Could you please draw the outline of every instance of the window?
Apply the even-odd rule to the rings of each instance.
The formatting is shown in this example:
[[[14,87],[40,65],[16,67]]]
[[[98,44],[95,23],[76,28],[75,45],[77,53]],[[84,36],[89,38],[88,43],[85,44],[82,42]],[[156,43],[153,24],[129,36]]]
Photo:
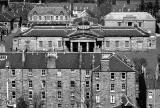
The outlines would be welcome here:
[[[111,73],[110,76],[111,80],[114,80],[114,73]]]
[[[89,99],[89,92],[86,92],[86,99]]]
[[[13,76],[15,76],[15,69],[12,69],[11,74]]]
[[[43,17],[39,16],[39,20],[42,20],[42,18]]]
[[[127,4],[130,4],[130,0],[127,0]]]
[[[99,79],[99,72],[95,72],[95,78],[98,79]]]
[[[57,82],[57,87],[60,88],[62,87],[62,82],[60,81]]]
[[[106,47],[110,47],[110,41],[106,41]]]
[[[71,104],[71,108],[74,108],[75,107],[75,103],[72,102]]]
[[[139,22],[139,27],[142,27],[142,22]]]
[[[61,108],[62,106],[62,104],[60,102],[58,105],[58,108]]]
[[[89,70],[86,70],[86,77],[89,77],[90,73],[89,74]]]
[[[39,41],[39,47],[43,47],[43,41]]]
[[[132,26],[132,22],[128,22],[128,26]]]
[[[71,96],[72,101],[75,97],[74,93],[72,91]]]
[[[16,82],[14,81],[12,81],[12,87],[16,87]]]
[[[29,80],[29,88],[32,88],[33,86],[32,80]]]
[[[96,96],[96,103],[100,103],[100,96]]]
[[[35,14],[33,17],[34,22],[35,21],[37,21],[37,16]]]
[[[60,91],[58,91],[58,96],[56,97],[61,98],[62,98],[62,92]]]
[[[111,84],[110,90],[111,92],[115,92],[115,87],[114,89],[115,85],[113,84]]]
[[[32,76],[33,74],[32,73],[32,69],[29,69],[28,72],[28,76]]]
[[[71,87],[75,87],[75,81],[71,81],[70,84],[71,82]]]
[[[43,69],[41,75],[44,76],[46,75],[46,70]]]
[[[129,47],[129,41],[125,41],[125,47]]]
[[[0,60],[4,60],[8,58],[7,57],[6,55],[0,55]]]
[[[55,17],[51,16],[51,20],[55,19],[53,18]]]
[[[89,87],[89,81],[86,81],[86,87]]]
[[[62,46],[62,42],[60,41],[58,41],[58,47],[61,47]]]
[[[63,16],[60,16],[60,20],[63,20]]]
[[[122,73],[122,80],[125,80],[126,78],[126,73]]]
[[[56,20],[58,20],[58,16],[56,16]]]
[[[119,41],[115,41],[116,45],[116,47],[119,47]]]
[[[41,98],[44,99],[45,99],[45,91],[42,91],[41,94]]]
[[[151,104],[149,104],[149,108],[153,108],[153,105]]]
[[[12,98],[16,98],[16,92],[14,91],[12,91]]]
[[[42,82],[42,87],[43,89],[46,85],[46,81],[44,80],[42,80],[41,84]]]
[[[61,77],[62,74],[61,71],[58,71],[57,74],[58,77]]]
[[[125,91],[126,87],[125,88],[125,83],[123,83],[122,86],[122,91]]]
[[[45,20],[47,20],[47,16],[43,16],[45,17]]]
[[[116,5],[116,0],[112,0],[112,5]]]
[[[65,20],[68,20],[68,18],[69,17],[65,16]]]
[[[118,26],[121,26],[122,24],[122,22],[118,22]]]
[[[48,47],[52,47],[52,41],[48,41]]]
[[[115,97],[116,96],[112,95],[110,97],[110,103],[115,103]]]
[[[99,91],[100,89],[100,85],[98,84],[96,84],[96,90]]]
[[[28,93],[29,97],[28,95],[29,99],[31,99],[33,98],[33,91],[29,91],[29,95]]]
[[[149,91],[148,94],[149,99],[152,99],[153,93]]]
[[[50,20],[51,17],[48,15],[47,16],[47,20]]]

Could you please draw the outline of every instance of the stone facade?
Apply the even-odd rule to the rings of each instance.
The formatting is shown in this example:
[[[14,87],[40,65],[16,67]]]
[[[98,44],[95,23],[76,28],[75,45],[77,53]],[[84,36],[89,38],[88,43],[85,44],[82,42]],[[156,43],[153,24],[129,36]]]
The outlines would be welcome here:
[[[54,26],[34,26],[34,27],[14,37],[13,42],[13,50],[19,50],[21,51],[26,49],[29,51],[50,51],[54,50],[70,52],[76,52],[80,51],[80,46],[82,46],[82,52],[93,52],[100,51],[98,52],[113,51],[140,51],[144,51],[152,49],[156,49],[156,37],[152,34],[147,33],[142,30],[138,28],[130,27],[113,27],[87,26],[62,26],[58,27]]]
[[[136,26],[140,28],[141,28],[147,32],[155,33],[156,23],[156,19],[150,14],[146,12],[112,12],[110,13],[104,17],[104,21],[105,23],[104,25],[108,27],[112,26],[116,27],[114,26],[118,27],[117,26],[121,27],[126,26]]]
[[[7,69],[7,65],[4,64],[5,60],[1,61],[5,68],[1,66],[0,73],[1,87],[0,91],[1,99],[0,97],[1,102],[1,106],[5,108],[6,104],[7,90],[7,78],[8,80],[8,96],[9,104],[14,104],[19,97],[23,95],[25,98],[25,100],[29,102],[30,108],[33,108],[34,103],[37,102],[42,103],[42,107],[53,108],[53,107],[58,108],[64,108],[68,107],[77,108],[87,107],[87,108],[91,107],[91,102],[94,108],[98,108],[96,107],[100,105],[102,108],[115,106],[120,104],[120,100],[122,95],[126,95],[131,98],[132,102],[135,103],[135,95],[136,97],[135,88],[135,71],[128,64],[124,64],[124,61],[120,61],[116,55],[109,54],[110,58],[109,65],[103,65],[103,67],[109,66],[109,71],[105,71],[101,70],[100,65],[104,64],[101,62],[102,54],[100,53],[82,53],[82,55],[77,53],[70,54],[70,53],[63,54],[58,52],[57,57],[49,56],[43,54],[37,53],[27,53],[25,54],[17,53],[23,56],[15,56],[16,54],[11,55],[6,58],[12,59],[12,56],[19,57],[14,59],[23,60],[18,62],[21,64],[22,63],[23,65],[16,66],[14,62],[9,61],[10,66]],[[110,101],[110,96],[111,94],[115,95],[115,102],[111,104]],[[115,83],[114,92],[110,91],[110,87],[111,83]],[[122,83],[125,83],[125,89],[126,90],[122,91]],[[99,72],[99,76],[98,80],[94,72]],[[114,79],[111,80],[111,73],[114,73]],[[122,73],[125,73],[125,80],[122,79]],[[97,104],[97,96],[99,96],[100,101]],[[35,96],[40,96],[36,101]],[[66,58],[64,61],[60,60],[64,57]],[[97,90],[97,84],[99,84],[99,90]],[[30,65],[36,63],[34,67]],[[71,64],[68,64],[68,59]],[[116,62],[118,64],[113,64]],[[76,64],[81,63],[78,65]],[[121,68],[117,67],[120,66]]]

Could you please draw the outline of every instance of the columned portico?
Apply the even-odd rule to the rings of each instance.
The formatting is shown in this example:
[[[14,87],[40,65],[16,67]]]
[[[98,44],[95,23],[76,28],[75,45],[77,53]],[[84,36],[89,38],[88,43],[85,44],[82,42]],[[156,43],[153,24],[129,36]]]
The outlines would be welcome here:
[[[66,47],[71,50],[69,51],[71,52],[81,52],[79,51],[86,52],[94,52],[97,47],[97,45],[96,40],[71,40],[67,42],[70,42],[70,45]]]

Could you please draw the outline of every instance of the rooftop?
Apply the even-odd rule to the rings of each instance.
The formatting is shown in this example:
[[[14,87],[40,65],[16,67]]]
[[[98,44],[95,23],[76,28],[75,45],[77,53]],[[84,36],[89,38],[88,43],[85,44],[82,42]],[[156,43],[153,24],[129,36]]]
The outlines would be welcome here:
[[[156,20],[152,15],[146,12],[112,12],[108,14],[107,14],[104,19],[107,20],[124,20],[124,18],[134,18],[138,20]]]

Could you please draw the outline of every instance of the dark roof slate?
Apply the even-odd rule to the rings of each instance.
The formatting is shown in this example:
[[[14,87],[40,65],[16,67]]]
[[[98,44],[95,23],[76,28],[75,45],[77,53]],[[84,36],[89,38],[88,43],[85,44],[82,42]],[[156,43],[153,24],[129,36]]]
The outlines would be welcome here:
[[[80,29],[76,26],[60,26],[62,27],[54,26],[44,26],[40,25],[42,26],[34,26],[29,29],[26,31],[17,36],[18,37],[30,36],[43,37],[66,37],[71,34],[76,35],[78,35],[84,33],[94,35],[108,37],[126,37],[130,36],[131,37],[146,37],[150,36],[149,34],[138,28],[130,27],[106,27],[94,26],[88,29],[89,30],[84,30]]]

